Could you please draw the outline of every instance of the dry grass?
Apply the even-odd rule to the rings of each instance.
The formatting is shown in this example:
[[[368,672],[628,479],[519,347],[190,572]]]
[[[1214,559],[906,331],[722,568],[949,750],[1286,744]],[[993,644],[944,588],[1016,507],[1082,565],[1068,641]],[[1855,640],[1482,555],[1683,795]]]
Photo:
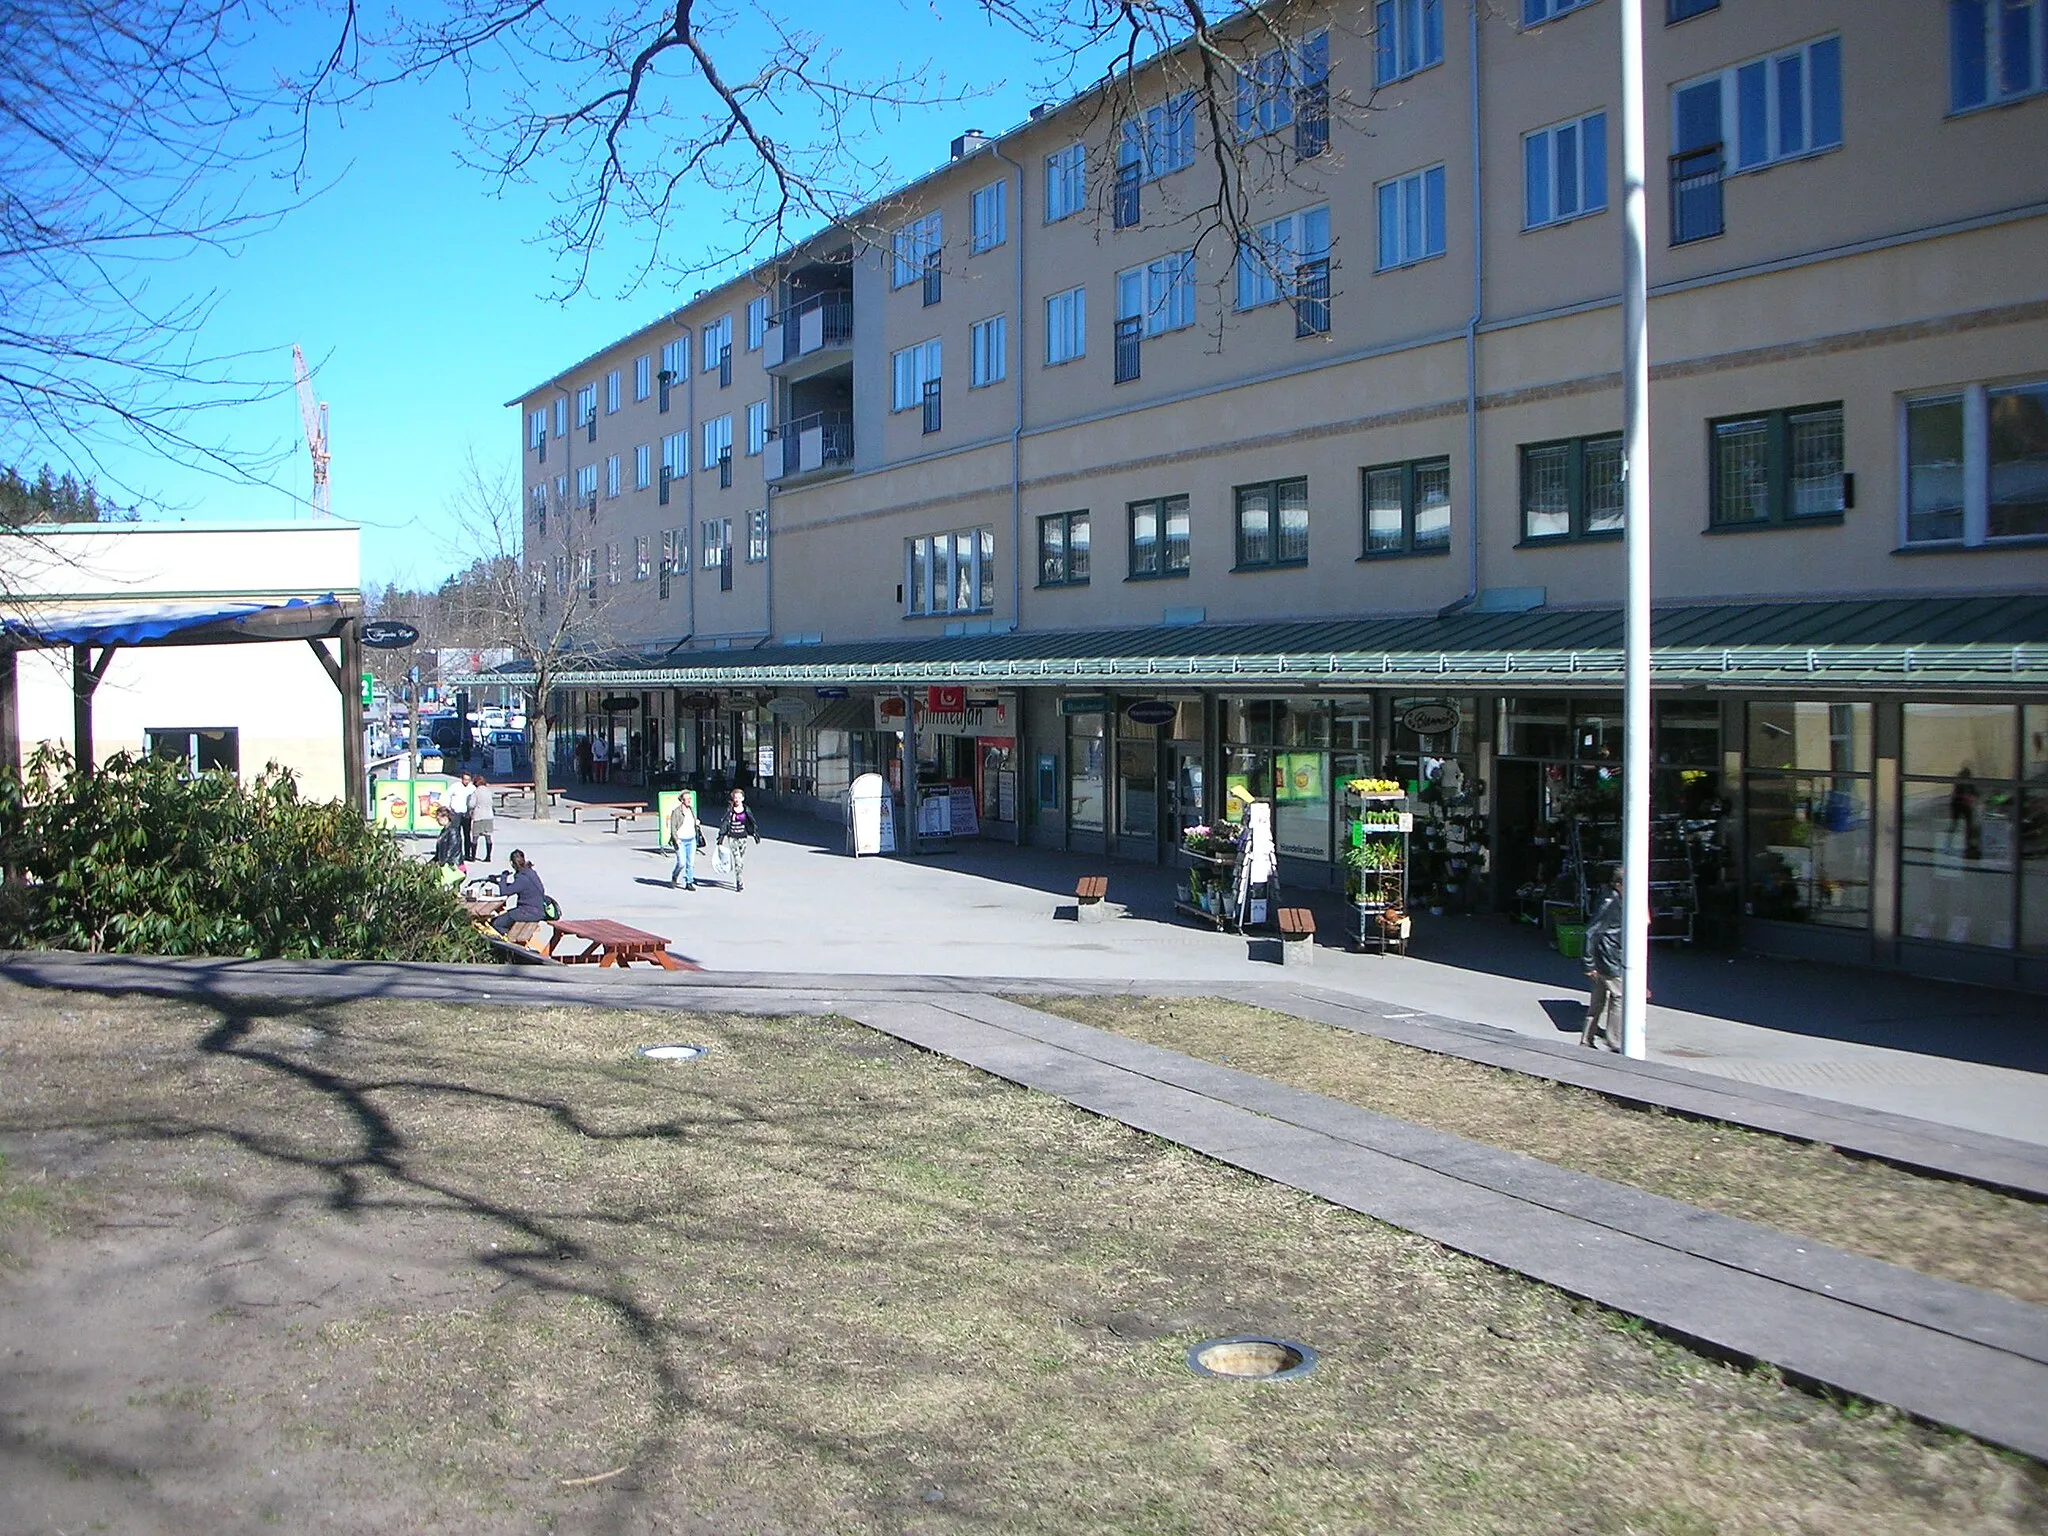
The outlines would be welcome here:
[[[1017,1000],[1076,1021],[1369,1108],[1375,1111],[1949,1279],[2048,1305],[2048,1206],[1743,1128],[1624,1106],[1595,1093],[1255,1007],[1216,999],[1061,997]]]
[[[61,1236],[15,1226],[28,1267],[0,1278],[0,1307],[27,1318],[0,1459],[0,1529],[110,1518],[116,1528],[516,1531],[1011,1532],[1890,1532],[2039,1530],[2048,1513],[2042,1468],[1880,1412],[1860,1414],[1700,1358],[1546,1288],[837,1020],[458,1009],[397,1004],[221,1016],[158,1004],[0,989],[0,1130],[15,1181],[39,1176],[91,1217]],[[1280,1387],[1196,1379],[1182,1361],[1197,1338],[1274,1331],[1323,1351],[1313,1375]],[[155,1305],[101,1309],[78,1276],[111,1270],[155,1287]],[[650,1065],[630,1048],[678,1036],[714,1046],[701,1063]],[[91,1372],[96,1333],[116,1314],[150,1323]]]

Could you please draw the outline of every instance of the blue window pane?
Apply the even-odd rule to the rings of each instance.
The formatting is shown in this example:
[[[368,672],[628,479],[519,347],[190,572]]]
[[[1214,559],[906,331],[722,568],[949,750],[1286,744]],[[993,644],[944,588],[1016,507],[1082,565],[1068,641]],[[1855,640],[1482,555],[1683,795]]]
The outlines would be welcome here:
[[[1721,120],[1721,86],[1719,79],[1688,87],[1677,92],[1675,110],[1677,139],[1676,150],[1683,152],[1720,144],[1724,141]]]
[[[1533,227],[1546,223],[1553,217],[1549,183],[1550,148],[1548,134],[1536,134],[1525,140],[1525,170],[1526,226]]]
[[[1397,265],[1400,259],[1399,246],[1398,183],[1388,183],[1378,188],[1378,266],[1388,268]]]
[[[1301,50],[1299,84],[1314,85],[1328,82],[1328,33],[1320,33],[1305,41]]]
[[[1762,61],[1741,67],[1737,72],[1738,150],[1737,165],[1745,167],[1763,164],[1769,159],[1767,103],[1767,66]]]
[[[2033,83],[2033,61],[2032,35],[2035,6],[2015,4],[2008,0],[1999,9],[2000,38],[2000,88],[2002,94],[2018,94],[2029,90]]]
[[[1441,63],[1443,58],[1443,29],[1441,0],[1423,0],[1423,52],[1422,62],[1425,67]]]
[[[1393,0],[1379,0],[1374,9],[1374,38],[1375,82],[1383,85],[1397,77],[1398,71],[1396,63],[1395,13]]]
[[[1300,244],[1297,259],[1304,262],[1325,259],[1329,253],[1329,212],[1326,207],[1307,211],[1300,216],[1301,227]]]
[[[1427,212],[1427,237],[1426,254],[1442,255],[1446,247],[1445,214],[1445,186],[1443,169],[1439,168],[1425,173],[1425,201]]]
[[[1839,38],[1829,38],[1813,44],[1809,52],[1811,108],[1811,137],[1809,147],[1817,149],[1840,145],[1842,141],[1841,48]]]
[[[1779,156],[1797,155],[1806,149],[1804,99],[1804,57],[1796,54],[1776,60],[1779,106],[1779,119],[1776,151]]]
[[[1951,91],[1952,109],[1958,111],[1983,104],[1988,98],[1988,61],[1986,55],[1986,25],[1985,0],[1950,0]]]
[[[1556,209],[1559,217],[1566,217],[1577,213],[1580,209],[1578,166],[1579,141],[1576,125],[1566,125],[1555,130]]]
[[[1604,112],[1588,117],[1582,125],[1583,143],[1583,206],[1588,212],[1606,208],[1607,169]]]
[[[1402,259],[1415,259],[1423,253],[1422,239],[1423,229],[1423,182],[1421,177],[1408,177],[1401,183],[1402,193],[1400,252]]]
[[[1544,19],[1546,11],[1546,0],[1523,0],[1522,11],[1522,18],[1524,26],[1535,25]]]

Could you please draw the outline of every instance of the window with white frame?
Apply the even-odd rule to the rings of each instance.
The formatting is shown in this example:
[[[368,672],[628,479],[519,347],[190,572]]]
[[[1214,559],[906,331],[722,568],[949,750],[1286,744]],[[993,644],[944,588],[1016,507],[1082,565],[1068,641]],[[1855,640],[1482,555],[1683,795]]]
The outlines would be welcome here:
[[[1057,222],[1080,212],[1086,204],[1087,195],[1084,145],[1077,142],[1045,157],[1045,223]]]
[[[569,560],[567,554],[559,554],[554,557],[553,565],[555,589],[566,596],[569,588],[568,576],[569,568]],[[586,554],[578,556],[579,565],[590,557]]]
[[[554,419],[554,435],[558,438],[563,437],[566,431],[567,411],[568,402],[563,398],[557,398],[553,403]]]
[[[1328,72],[1328,32],[1319,30],[1292,47],[1283,46],[1261,52],[1238,74],[1235,109],[1237,131],[1241,138],[1255,138],[1289,126],[1295,121],[1297,92],[1304,88],[1326,85]]]
[[[1903,535],[1906,545],[1938,544],[1981,545],[2007,539],[2048,537],[2048,379],[2000,385],[1972,384],[1959,391],[1909,398],[1904,405],[1905,506]]]
[[[1252,239],[1239,250],[1236,274],[1236,308],[1249,309],[1294,296],[1302,269],[1328,260],[1330,252],[1330,219],[1327,205],[1295,212],[1254,228]]]
[[[758,456],[764,451],[769,431],[769,403],[765,400],[749,403],[747,410],[747,455]]]
[[[621,494],[622,484],[622,463],[621,456],[614,454],[609,456],[606,461],[606,495],[608,499],[615,499]]]
[[[2048,89],[2048,0],[1948,0],[1949,21],[1951,110],[1958,113],[1994,103],[2012,100]]]
[[[707,470],[717,468],[722,458],[730,453],[733,439],[732,430],[732,418],[730,414],[702,422],[702,467]]]
[[[999,180],[972,192],[970,207],[970,252],[978,254],[1003,245],[1007,238],[1007,181]]]
[[[614,369],[608,372],[605,380],[606,394],[606,414],[614,414],[620,409],[622,394],[622,376],[620,370]]]
[[[970,332],[971,354],[970,387],[984,387],[1003,380],[1007,372],[1007,320],[1005,315],[997,315],[974,323]]]
[[[529,505],[530,513],[538,525],[539,532],[544,535],[546,530],[546,518],[548,505],[547,488],[544,482],[529,488]]]
[[[1384,85],[1442,63],[1444,44],[1441,0],[1377,0],[1373,8],[1374,84]]]
[[[719,369],[723,359],[730,349],[732,333],[732,317],[727,315],[702,328],[702,352],[700,362],[701,371],[708,372]]]
[[[1681,152],[1722,144],[1722,165],[1733,173],[1839,148],[1842,143],[1841,39],[1828,36],[1682,83],[1674,88],[1674,145]]]
[[[768,511],[764,508],[751,510],[747,515],[747,534],[746,559],[748,563],[760,563],[768,558]]]
[[[1607,203],[1606,115],[1603,111],[1528,134],[1524,139],[1525,187],[1525,228],[1537,228],[1605,210]]]
[[[1084,357],[1086,349],[1085,287],[1076,287],[1049,297],[1046,302],[1046,363],[1051,366]]]
[[[1141,182],[1149,182],[1192,165],[1195,153],[1195,92],[1182,91],[1145,110],[1122,125],[1118,154],[1118,166],[1137,165]]]
[[[1141,321],[1144,336],[1153,336],[1194,325],[1195,316],[1194,254],[1192,250],[1163,256],[1140,267],[1125,270],[1117,275],[1117,319]]]
[[[598,466],[594,463],[578,466],[576,472],[578,502],[589,504],[595,502],[598,494]]]
[[[684,336],[664,344],[661,351],[661,371],[672,381],[681,379],[688,372],[689,346],[688,336]]]
[[[642,355],[636,358],[634,367],[635,383],[635,401],[645,401],[652,394],[653,360],[650,355]]]
[[[568,479],[566,474],[556,476],[555,487],[555,498],[558,506],[566,506],[568,502]]]
[[[1441,165],[1380,183],[1376,189],[1378,228],[1378,268],[1385,271],[1445,254],[1445,169]]]
[[[724,565],[729,557],[731,545],[731,523],[729,518],[703,520],[701,524],[701,567],[707,570]]]
[[[620,584],[621,578],[619,551],[616,543],[608,541],[605,546],[605,582],[607,586],[616,586]]]
[[[1592,3],[1592,0],[1522,0],[1522,21],[1524,26],[1534,26]]]
[[[746,310],[746,345],[748,351],[759,351],[764,343],[770,308],[770,299],[765,295],[749,301]]]
[[[663,476],[669,480],[681,479],[689,473],[687,438],[687,433],[665,434],[661,441]]]
[[[939,380],[941,375],[941,342],[937,339],[931,339],[893,353],[891,359],[893,386],[892,411],[900,412],[918,408],[923,404],[926,385]]]
[[[597,408],[597,385],[593,383],[578,389],[576,397],[576,422],[578,426],[585,426],[594,420]]]
[[[905,615],[939,615],[993,611],[995,601],[996,577],[993,527],[982,526],[905,540]]]
[[[544,407],[530,413],[529,422],[529,447],[538,448],[545,442],[547,430],[547,411]]]
[[[652,446],[648,444],[638,444],[634,448],[635,471],[635,489],[648,489],[652,479]]]
[[[596,571],[596,557],[594,551],[586,550],[578,553],[576,559],[577,585],[583,589],[588,597],[594,599],[597,595],[598,581]]]
[[[892,254],[892,288],[900,288],[923,278],[929,260],[939,252],[942,246],[942,220],[940,212],[934,211],[894,231],[891,238]]]
[[[652,576],[651,537],[647,535],[635,535],[634,540],[634,582],[645,582]]]

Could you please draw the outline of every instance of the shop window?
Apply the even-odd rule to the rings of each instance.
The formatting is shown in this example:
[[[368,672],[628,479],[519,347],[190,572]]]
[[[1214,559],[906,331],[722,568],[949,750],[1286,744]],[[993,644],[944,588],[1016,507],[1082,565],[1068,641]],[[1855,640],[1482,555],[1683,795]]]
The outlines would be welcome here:
[[[1102,713],[1069,715],[1068,766],[1068,825],[1070,832],[1102,832],[1105,826],[1105,722]]]
[[[1158,789],[1159,749],[1155,727],[1138,725],[1125,721],[1120,724],[1116,749],[1118,830],[1121,835],[1136,838],[1152,838],[1158,830]]]
[[[1974,546],[2001,539],[2048,536],[2048,382],[1990,388],[1975,384],[1961,393],[1908,401],[1905,418],[1907,477],[1904,537],[1908,545],[1952,543]]]
[[[1900,931],[1908,937],[2005,949],[2015,944],[2023,806],[2017,778],[2019,711],[2012,705],[1908,703],[1904,706],[1900,846]]]
[[[2048,953],[2048,705],[2027,705],[2022,710],[2022,767],[2020,908],[2022,948],[2035,953]]]
[[[1501,706],[1501,751],[1504,756],[1558,760],[1571,756],[1570,707],[1567,699],[1538,697],[1503,700]]]
[[[1807,701],[1776,701],[1749,705],[1745,807],[1748,862],[1744,901],[1751,916],[1853,929],[1867,928],[1870,921],[1872,705]]]
[[[1329,745],[1329,715],[1321,701],[1297,699],[1229,699],[1223,704],[1223,740],[1230,744],[1323,747]]]

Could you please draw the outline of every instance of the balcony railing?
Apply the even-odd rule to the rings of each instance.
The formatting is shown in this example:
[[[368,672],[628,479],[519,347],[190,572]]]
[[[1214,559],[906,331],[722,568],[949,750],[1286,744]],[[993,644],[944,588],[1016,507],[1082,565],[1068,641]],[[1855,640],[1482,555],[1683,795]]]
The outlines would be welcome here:
[[[1298,338],[1329,333],[1331,325],[1329,263],[1326,257],[1299,264],[1296,268],[1293,303]]]
[[[1126,317],[1116,320],[1114,336],[1114,383],[1121,383],[1139,379],[1141,371],[1141,354],[1143,323],[1140,317]]]
[[[1716,143],[1670,155],[1671,245],[1678,245],[1721,235],[1724,231],[1723,196],[1723,144]]]
[[[797,418],[775,430],[780,449],[779,457],[772,450],[767,457],[767,466],[775,480],[786,479],[852,463],[854,454],[853,420],[850,413],[842,411],[824,411]]]
[[[732,382],[732,349],[728,342],[720,348],[718,363],[719,382],[721,387],[729,387]]]
[[[934,379],[926,382],[923,387],[921,400],[922,408],[922,429],[925,434],[934,434],[941,428],[940,380]]]
[[[544,434],[538,440],[535,445],[538,463],[545,464],[547,459],[547,440]]]
[[[826,349],[843,349],[851,344],[853,324],[853,301],[850,293],[815,294],[778,313],[770,323],[765,343],[764,366],[772,368]]]
[[[718,456],[718,464],[719,484],[721,489],[730,489],[733,482],[732,451],[729,446],[721,449]]]
[[[1294,93],[1294,122],[1296,154],[1299,159],[1310,159],[1321,155],[1328,148],[1330,97],[1327,82],[1297,87]]]
[[[942,278],[939,251],[926,252],[923,262],[922,277],[922,304],[927,307],[940,303]]]

